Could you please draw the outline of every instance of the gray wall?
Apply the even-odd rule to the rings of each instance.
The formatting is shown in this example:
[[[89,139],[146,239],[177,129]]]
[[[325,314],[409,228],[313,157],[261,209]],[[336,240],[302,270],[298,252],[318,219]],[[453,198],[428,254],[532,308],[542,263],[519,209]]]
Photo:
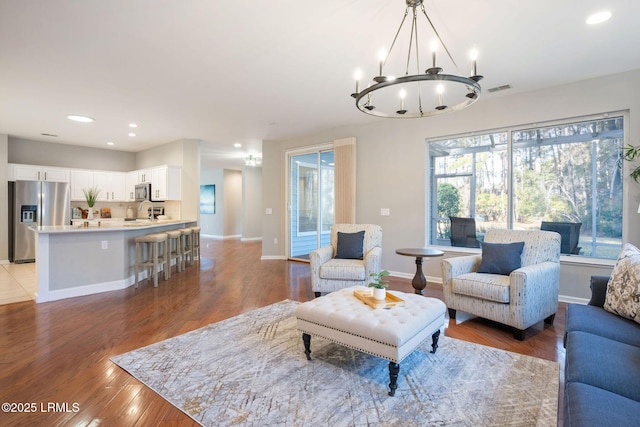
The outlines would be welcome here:
[[[9,137],[8,155],[10,163],[52,166],[71,168],[90,169],[126,172],[136,170],[136,154],[131,152],[85,147],[60,143],[55,143],[27,140],[13,137]]]
[[[431,118],[406,120],[373,119],[368,125],[347,126],[283,141],[264,141],[263,146],[263,198],[266,208],[272,207],[273,215],[263,214],[263,259],[285,257],[286,194],[284,186],[286,169],[285,154],[287,149],[324,143],[346,137],[357,137],[357,223],[379,223],[383,229],[383,268],[409,276],[416,272],[413,259],[395,254],[395,248],[426,245],[425,213],[427,172],[425,168],[426,154],[425,139],[455,134],[619,111],[629,111],[628,129],[625,142],[638,145],[640,137],[640,87],[636,84],[640,76],[640,70],[629,72],[532,92],[516,94],[487,95],[472,107],[462,111]],[[609,274],[612,262],[595,262],[583,264],[572,260],[570,264],[563,262],[560,294],[572,298],[589,298],[588,277],[592,274]],[[629,179],[630,164],[625,164],[625,177],[623,240],[640,245],[640,227],[634,226],[638,220],[637,208],[640,201],[640,186]],[[425,263],[425,274],[435,278],[441,277],[439,262],[431,260]],[[380,208],[390,208],[391,216],[380,216]]]
[[[215,214],[200,214],[200,218],[201,234],[203,235],[219,237],[223,237],[224,233],[224,217],[223,210],[224,178],[223,169],[215,169],[209,168],[204,165],[202,167],[200,185],[215,185]]]
[[[223,225],[225,237],[238,236],[242,236],[242,185],[243,177],[241,171],[225,169],[223,174],[224,186],[223,199],[224,223]]]
[[[246,167],[243,169],[242,192],[242,239],[260,239],[262,235],[262,223],[261,223],[263,211],[262,196],[262,167]]]

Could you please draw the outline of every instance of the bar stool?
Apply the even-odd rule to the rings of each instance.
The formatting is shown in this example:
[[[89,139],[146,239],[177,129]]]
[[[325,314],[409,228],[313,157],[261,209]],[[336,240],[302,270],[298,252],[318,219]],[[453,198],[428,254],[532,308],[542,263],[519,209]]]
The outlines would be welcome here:
[[[135,257],[135,280],[134,287],[138,288],[138,278],[140,268],[147,268],[147,279],[152,275],[154,282],[154,287],[158,287],[158,266],[162,264],[164,273],[165,280],[169,279],[169,257],[167,256],[168,250],[168,235],[165,233],[155,233],[142,236],[139,236],[134,239],[136,244]]]
[[[168,236],[168,249],[167,249],[169,260],[169,276],[170,278],[171,266],[171,261],[175,258],[178,272],[182,272],[182,247],[181,238],[182,234],[181,230],[171,230],[166,232]]]
[[[192,236],[192,232],[190,228],[180,228],[181,234],[181,239],[182,261],[182,268],[185,269],[186,267],[186,262],[187,254],[189,257],[189,265],[193,265],[193,256],[192,247],[193,241]]]
[[[190,227],[190,228],[192,232],[192,250],[194,259],[200,260],[200,235],[201,227],[197,226],[193,226],[195,227]]]

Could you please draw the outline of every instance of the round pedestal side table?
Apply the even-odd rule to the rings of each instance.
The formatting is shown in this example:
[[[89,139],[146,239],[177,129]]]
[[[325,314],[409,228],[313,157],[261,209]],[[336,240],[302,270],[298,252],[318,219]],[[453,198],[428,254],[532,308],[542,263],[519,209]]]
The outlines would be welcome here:
[[[423,295],[423,290],[425,289],[427,282],[422,269],[422,261],[424,257],[439,257],[444,255],[444,252],[439,250],[427,248],[402,248],[395,251],[399,255],[416,257],[416,272],[411,282],[416,294]]]

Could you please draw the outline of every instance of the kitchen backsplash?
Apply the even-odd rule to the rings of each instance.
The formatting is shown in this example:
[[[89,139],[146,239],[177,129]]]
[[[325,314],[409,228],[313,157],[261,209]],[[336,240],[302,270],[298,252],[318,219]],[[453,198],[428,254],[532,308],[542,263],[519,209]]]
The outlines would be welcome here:
[[[99,218],[99,213],[101,208],[109,208],[111,211],[111,218],[125,218],[127,209],[130,206],[133,210],[135,215],[140,218],[146,217],[146,213],[140,212],[138,211],[139,203],[133,202],[96,202],[93,208],[96,213],[97,211],[95,218]],[[179,201],[166,201],[164,202],[154,202],[154,206],[164,207],[166,216],[170,219],[181,219],[181,206]],[[87,209],[87,202],[71,201],[71,208],[78,207],[83,209]]]

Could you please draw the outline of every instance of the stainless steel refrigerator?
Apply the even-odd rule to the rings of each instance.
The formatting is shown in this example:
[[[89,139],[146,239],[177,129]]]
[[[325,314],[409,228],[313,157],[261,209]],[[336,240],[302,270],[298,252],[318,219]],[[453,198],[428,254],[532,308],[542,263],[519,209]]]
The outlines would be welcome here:
[[[36,260],[36,233],[27,228],[31,227],[42,226],[70,225],[70,188],[68,183],[42,181],[17,181],[9,183],[9,193],[11,208],[10,218],[12,222],[10,241],[10,260],[17,263],[32,262]]]

